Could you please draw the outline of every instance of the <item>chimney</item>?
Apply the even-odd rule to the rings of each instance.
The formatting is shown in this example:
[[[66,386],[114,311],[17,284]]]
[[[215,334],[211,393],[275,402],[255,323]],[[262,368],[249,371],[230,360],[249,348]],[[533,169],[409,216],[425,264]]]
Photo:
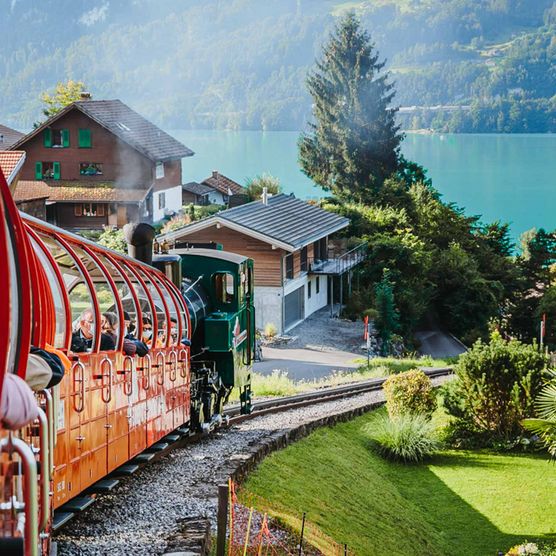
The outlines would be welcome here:
[[[262,196],[262,201],[264,205],[268,205],[268,192],[267,187],[263,187]]]
[[[219,175],[218,171],[212,171],[212,177],[216,179],[218,179],[218,175]]]
[[[80,94],[80,100],[84,101],[91,100],[92,98],[91,92],[83,91]]]
[[[128,223],[123,228],[124,235],[128,246],[128,252],[129,256],[147,264],[152,266],[153,246],[153,242],[155,235],[155,231],[153,227],[145,223]]]

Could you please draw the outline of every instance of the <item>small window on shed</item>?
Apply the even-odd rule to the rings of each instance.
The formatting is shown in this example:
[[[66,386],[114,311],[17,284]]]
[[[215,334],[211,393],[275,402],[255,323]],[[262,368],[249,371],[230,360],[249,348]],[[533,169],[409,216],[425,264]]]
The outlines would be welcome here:
[[[213,279],[216,298],[219,303],[230,303],[234,301],[235,293],[234,282],[234,278],[232,274],[225,272],[221,272],[214,274]]]
[[[157,162],[156,165],[155,171],[156,175],[156,179],[160,179],[164,178],[165,174],[164,169],[164,163],[162,162]]]
[[[309,300],[312,296],[312,282],[310,281],[309,280],[307,284],[307,289],[308,294],[307,296]]]

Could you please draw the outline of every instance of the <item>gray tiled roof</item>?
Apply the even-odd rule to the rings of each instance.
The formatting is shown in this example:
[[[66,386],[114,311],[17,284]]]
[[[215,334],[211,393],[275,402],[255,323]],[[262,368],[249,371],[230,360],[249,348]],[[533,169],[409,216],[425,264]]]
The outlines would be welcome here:
[[[277,240],[298,248],[348,226],[350,220],[301,200],[292,195],[279,194],[268,198],[267,206],[260,200],[220,212],[216,215],[222,219],[230,221]]]
[[[205,195],[212,192],[213,188],[197,182],[191,182],[182,185],[182,189],[191,193],[198,195]]]
[[[171,159],[176,159],[194,155],[192,151],[181,143],[120,101],[121,100],[90,100],[78,101],[73,104],[91,118],[153,161],[161,161]]]
[[[7,149],[21,139],[24,135],[24,134],[1,124],[0,125],[0,136],[2,136],[2,140],[0,142],[0,150]]]

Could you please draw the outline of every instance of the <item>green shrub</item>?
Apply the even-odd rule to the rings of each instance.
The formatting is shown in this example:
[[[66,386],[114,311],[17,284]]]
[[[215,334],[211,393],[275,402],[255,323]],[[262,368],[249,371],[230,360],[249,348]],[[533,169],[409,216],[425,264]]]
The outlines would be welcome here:
[[[122,229],[114,228],[110,226],[105,226],[103,231],[95,241],[97,241],[99,245],[112,249],[121,253],[127,254],[127,244]]]
[[[492,441],[508,440],[520,435],[522,428],[520,421],[525,417],[533,414],[534,400],[542,385],[542,373],[548,362],[546,357],[533,345],[527,345],[515,340],[505,341],[498,335],[494,335],[489,343],[476,342],[470,350],[461,356],[455,368],[457,379],[448,389],[444,389],[444,405],[449,413],[457,419],[456,428],[459,434],[463,433],[470,437],[488,438]],[[457,434],[453,440],[457,442]]]
[[[435,427],[427,415],[409,414],[403,414],[394,418],[390,418],[385,413],[367,427],[367,431],[375,449],[385,458],[406,463],[417,463],[430,456],[441,447],[436,435]]]
[[[418,414],[426,417],[430,417],[436,408],[436,398],[431,381],[422,370],[411,370],[406,372],[390,376],[385,382],[383,386],[386,399],[388,412],[391,417],[395,417],[407,414]]]

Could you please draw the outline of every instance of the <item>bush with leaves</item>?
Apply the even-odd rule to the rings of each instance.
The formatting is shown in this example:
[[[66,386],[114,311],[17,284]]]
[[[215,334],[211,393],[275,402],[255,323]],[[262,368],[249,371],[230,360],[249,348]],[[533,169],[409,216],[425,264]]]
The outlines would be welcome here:
[[[538,418],[529,418],[524,420],[522,424],[528,430],[538,435],[546,447],[553,460],[556,459],[556,372],[550,370],[549,372],[551,379],[542,390],[535,402],[535,406]]]
[[[366,428],[367,432],[375,449],[385,458],[406,463],[417,463],[430,456],[440,448],[440,443],[436,435],[435,427],[427,416],[423,415],[403,414],[392,419],[384,414],[379,417]]]
[[[488,344],[478,340],[467,353],[461,355],[455,369],[457,380],[448,390],[444,390],[444,404],[447,410],[455,419],[452,425],[453,431],[452,440],[457,443],[459,436],[464,435],[469,439],[476,438],[484,443],[511,440],[522,432],[521,419],[533,414],[534,401],[542,386],[542,374],[548,363],[546,356],[539,352],[535,345],[524,344],[516,340],[505,341],[495,332]]]
[[[429,419],[437,406],[435,393],[430,378],[426,376],[424,372],[419,370],[412,370],[390,376],[384,383],[383,387],[385,395],[387,409],[391,419],[404,415],[421,415]]]
[[[122,253],[127,254],[127,244],[122,229],[114,228],[110,226],[105,226],[103,231],[100,235],[98,239],[98,244],[111,249],[118,252]]]

